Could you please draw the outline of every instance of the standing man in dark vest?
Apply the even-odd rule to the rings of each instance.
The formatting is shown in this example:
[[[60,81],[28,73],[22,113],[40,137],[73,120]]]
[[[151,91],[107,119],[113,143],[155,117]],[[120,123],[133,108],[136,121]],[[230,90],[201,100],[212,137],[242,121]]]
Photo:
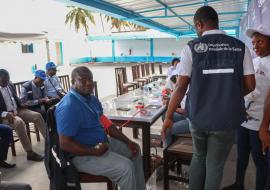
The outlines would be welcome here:
[[[239,127],[245,116],[244,101],[244,95],[254,90],[255,84],[254,70],[249,50],[241,41],[226,35],[224,31],[219,30],[218,16],[215,10],[209,6],[203,6],[196,11],[193,21],[199,38],[190,41],[181,54],[181,60],[180,71],[176,87],[168,107],[166,118],[163,125],[162,132],[164,138],[167,129],[173,125],[173,114],[177,106],[182,100],[186,92],[189,84],[189,91],[186,106],[188,117],[191,123],[190,128],[193,141],[193,146],[194,152],[190,168],[190,190],[216,190],[220,189],[224,165],[228,155],[234,142],[235,133],[235,129]]]

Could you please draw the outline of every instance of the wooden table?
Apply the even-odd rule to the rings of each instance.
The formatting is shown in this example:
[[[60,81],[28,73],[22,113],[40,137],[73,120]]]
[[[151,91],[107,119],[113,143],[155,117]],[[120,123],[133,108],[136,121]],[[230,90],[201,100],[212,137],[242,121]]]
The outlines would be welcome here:
[[[147,85],[142,88],[144,89],[138,89],[123,95],[119,96],[116,98],[106,102],[103,102],[103,107],[105,115],[110,119],[117,125],[120,126],[128,121],[130,121],[126,127],[134,128],[138,128],[142,129],[142,146],[143,160],[145,179],[148,179],[150,176],[150,129],[152,124],[162,115],[165,110],[165,106],[162,103],[161,92],[165,84],[164,80],[158,80]],[[143,110],[147,110],[147,114],[136,113],[140,110],[134,107],[139,103],[137,102],[143,102],[145,107]],[[128,111],[122,111],[118,108],[128,108]]]

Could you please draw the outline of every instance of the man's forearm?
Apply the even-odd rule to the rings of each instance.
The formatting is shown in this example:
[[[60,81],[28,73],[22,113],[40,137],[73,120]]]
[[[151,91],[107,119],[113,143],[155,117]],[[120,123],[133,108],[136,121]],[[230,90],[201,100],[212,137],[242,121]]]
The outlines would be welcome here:
[[[68,140],[64,137],[60,137],[60,145],[61,149],[67,152],[82,156],[87,155],[91,155],[95,156],[96,154],[96,149],[94,148],[88,148],[88,147],[81,144],[69,138]]]
[[[108,128],[108,133],[110,136],[111,137],[112,137],[121,141],[127,144],[131,141],[119,130],[117,128],[115,125],[113,125]]]

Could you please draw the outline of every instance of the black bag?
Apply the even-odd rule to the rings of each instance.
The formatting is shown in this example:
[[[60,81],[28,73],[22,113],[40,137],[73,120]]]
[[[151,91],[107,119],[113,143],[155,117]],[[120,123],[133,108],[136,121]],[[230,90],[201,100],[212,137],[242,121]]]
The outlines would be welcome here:
[[[60,149],[59,143],[59,139],[57,131],[56,124],[54,116],[55,106],[52,106],[47,113],[47,125],[45,143],[45,160],[44,158],[45,165],[50,182],[50,190],[81,190],[80,182],[78,173],[72,163],[68,154]]]

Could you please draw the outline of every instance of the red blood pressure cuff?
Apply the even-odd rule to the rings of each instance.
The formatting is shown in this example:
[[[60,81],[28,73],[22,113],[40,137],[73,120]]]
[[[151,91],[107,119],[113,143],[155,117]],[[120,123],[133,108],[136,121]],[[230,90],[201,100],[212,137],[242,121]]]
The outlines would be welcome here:
[[[104,115],[103,114],[100,118],[100,121],[103,126],[106,130],[111,126],[113,125],[112,121],[109,119]]]

